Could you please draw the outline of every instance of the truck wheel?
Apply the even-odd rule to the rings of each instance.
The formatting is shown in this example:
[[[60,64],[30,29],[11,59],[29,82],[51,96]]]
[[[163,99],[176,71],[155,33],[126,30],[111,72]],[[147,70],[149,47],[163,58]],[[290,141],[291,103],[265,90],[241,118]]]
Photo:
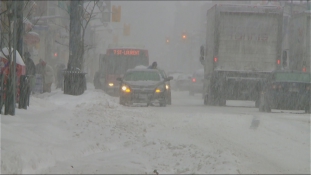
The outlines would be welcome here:
[[[271,108],[269,106],[265,106],[265,112],[271,112]]]
[[[264,108],[263,105],[259,105],[258,109],[259,107],[259,112],[264,112]]]
[[[193,91],[189,91],[189,95],[192,96],[194,96],[194,92]]]
[[[271,109],[269,105],[265,99],[264,101],[264,105],[263,105],[265,113],[266,112],[271,112]]]
[[[222,98],[220,99],[219,100],[219,106],[226,106],[226,100]]]
[[[310,108],[310,106],[308,104],[305,108],[305,113],[310,114],[311,113]]]
[[[256,100],[255,103],[255,107],[259,107],[259,100]]]
[[[208,105],[208,95],[205,95],[204,98],[204,105]]]
[[[265,95],[261,95],[259,100],[258,101],[258,107],[260,112],[271,112],[271,109],[268,104],[264,96]]]

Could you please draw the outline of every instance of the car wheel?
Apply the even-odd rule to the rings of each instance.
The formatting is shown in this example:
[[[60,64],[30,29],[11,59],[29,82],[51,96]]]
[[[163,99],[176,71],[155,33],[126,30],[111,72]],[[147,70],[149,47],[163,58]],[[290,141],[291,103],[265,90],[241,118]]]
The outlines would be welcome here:
[[[120,97],[119,100],[119,104],[123,105],[124,107],[125,105],[125,99],[122,97]]]
[[[168,97],[167,100],[167,105],[171,105],[171,97]]]
[[[166,100],[162,100],[164,101],[160,102],[160,107],[166,107]]]

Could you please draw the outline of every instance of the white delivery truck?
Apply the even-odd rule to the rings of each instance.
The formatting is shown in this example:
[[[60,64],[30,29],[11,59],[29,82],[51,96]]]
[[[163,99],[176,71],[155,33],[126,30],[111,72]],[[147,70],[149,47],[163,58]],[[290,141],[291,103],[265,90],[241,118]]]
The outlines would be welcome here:
[[[289,37],[288,54],[289,68],[290,70],[306,72],[310,72],[310,61],[311,57],[310,52],[311,48],[310,43],[311,37],[310,32],[311,34],[310,22],[311,24],[310,16],[311,18],[311,12],[309,11],[293,14],[291,21],[290,19],[289,31],[288,33]],[[286,59],[286,57],[283,58]]]
[[[255,101],[258,106],[260,92],[262,87],[262,83],[267,76],[273,71],[281,69],[282,41],[282,31],[283,9],[275,6],[261,6],[239,5],[222,4],[215,5],[207,11],[207,21],[206,42],[205,46],[201,46],[201,55],[200,60],[204,67],[204,105],[218,105],[222,106],[226,105],[226,100],[248,100]]]

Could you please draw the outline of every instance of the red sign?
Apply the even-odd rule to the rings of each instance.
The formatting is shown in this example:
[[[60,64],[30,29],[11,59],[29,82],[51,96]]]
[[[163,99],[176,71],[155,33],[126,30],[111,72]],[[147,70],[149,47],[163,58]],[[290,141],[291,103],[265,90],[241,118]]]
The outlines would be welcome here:
[[[140,50],[132,49],[113,49],[113,54],[116,55],[123,55],[127,56],[125,55],[131,56],[135,56],[140,55]]]

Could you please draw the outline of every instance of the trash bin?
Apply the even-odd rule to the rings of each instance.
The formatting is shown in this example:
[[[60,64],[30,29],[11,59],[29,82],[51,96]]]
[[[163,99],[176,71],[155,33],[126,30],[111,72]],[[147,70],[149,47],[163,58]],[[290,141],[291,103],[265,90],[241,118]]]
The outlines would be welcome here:
[[[71,71],[65,70],[67,71],[63,71],[64,79],[64,94],[75,95],[79,95],[83,94],[86,89],[86,76],[85,78],[86,73],[78,71]]]

